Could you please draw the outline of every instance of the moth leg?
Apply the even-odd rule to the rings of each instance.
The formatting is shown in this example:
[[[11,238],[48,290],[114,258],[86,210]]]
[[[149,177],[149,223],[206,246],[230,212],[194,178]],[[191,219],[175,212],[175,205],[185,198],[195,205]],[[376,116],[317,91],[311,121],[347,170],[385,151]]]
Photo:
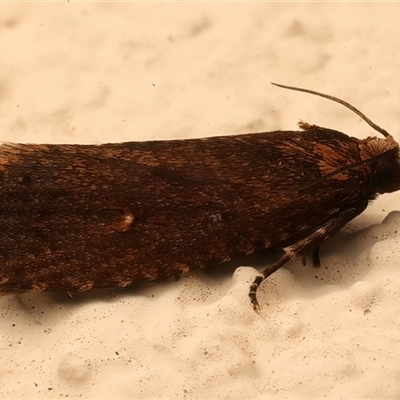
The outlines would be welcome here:
[[[261,274],[256,277],[250,287],[249,296],[252,304],[255,311],[259,311],[259,305],[256,294],[257,290],[262,282],[270,275],[281,267],[287,262],[291,259],[291,255],[285,252],[283,256],[274,263],[269,266],[263,270]]]
[[[321,264],[319,254],[320,247],[318,247],[313,250],[312,258],[313,256],[313,267],[315,268],[319,268]]]
[[[319,256],[319,247],[317,247],[317,248],[313,250],[312,256],[313,260],[313,267],[316,268],[320,267],[321,264]],[[306,264],[306,259],[307,259],[306,255],[302,255],[300,258],[303,266],[307,265]]]
[[[319,255],[319,248],[321,244],[345,226],[350,221],[365,210],[368,204],[368,200],[363,200],[358,203],[354,204],[353,207],[345,209],[339,212],[334,216],[323,224],[316,228],[314,232],[290,246],[283,248],[285,253],[279,260],[263,270],[261,274],[256,277],[250,287],[249,296],[255,312],[259,310],[259,306],[256,295],[257,290],[261,283],[270,275],[282,266],[288,261],[293,259],[297,259],[303,256],[308,252],[313,250],[313,260],[315,266],[319,266],[320,262]]]

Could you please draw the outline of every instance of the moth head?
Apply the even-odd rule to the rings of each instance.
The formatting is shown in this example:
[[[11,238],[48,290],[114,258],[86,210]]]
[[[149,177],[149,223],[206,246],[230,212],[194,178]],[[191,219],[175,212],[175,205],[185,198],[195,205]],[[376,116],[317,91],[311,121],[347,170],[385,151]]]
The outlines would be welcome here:
[[[370,160],[372,161],[377,160],[371,163],[374,171],[373,184],[373,189],[375,193],[389,193],[400,190],[400,163],[399,146],[392,136],[388,136],[386,139],[368,138],[366,142],[370,141],[369,145],[372,150],[378,150],[377,155]],[[376,141],[380,141],[381,148],[376,149]]]
[[[385,137],[385,139],[380,139],[376,137],[370,137],[361,141],[360,150],[360,154],[362,161],[356,163],[345,167],[344,170],[362,165],[370,164],[373,171],[373,179],[371,191],[373,195],[380,193],[388,193],[400,190],[400,166],[399,145],[388,132],[373,122],[364,114],[356,108],[347,102],[338,98],[318,92],[312,90],[272,83],[274,85],[283,88],[303,92],[322,97],[341,104],[355,113],[374,129]],[[310,126],[307,124],[303,124],[302,128],[306,129]],[[327,175],[333,175],[339,171]]]

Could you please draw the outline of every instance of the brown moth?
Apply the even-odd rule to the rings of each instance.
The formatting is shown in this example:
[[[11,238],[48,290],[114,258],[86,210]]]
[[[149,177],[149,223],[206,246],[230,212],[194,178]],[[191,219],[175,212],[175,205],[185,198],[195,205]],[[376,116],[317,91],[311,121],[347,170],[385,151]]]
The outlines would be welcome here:
[[[383,140],[375,137],[359,140],[337,131],[303,123],[299,124],[303,131],[280,131],[180,140],[116,143],[97,145],[48,145],[3,143],[0,148],[0,292],[61,290],[73,293],[96,288],[124,287],[142,281],[170,278],[194,269],[212,266],[268,248],[283,249],[284,255],[256,278],[250,289],[251,302],[257,309],[256,291],[262,280],[291,259],[304,258],[307,253],[313,252],[314,264],[319,265],[319,246],[365,209],[378,194],[400,190],[399,146],[392,137],[347,103],[315,92],[302,90],[340,102],[354,111],[385,136]]]

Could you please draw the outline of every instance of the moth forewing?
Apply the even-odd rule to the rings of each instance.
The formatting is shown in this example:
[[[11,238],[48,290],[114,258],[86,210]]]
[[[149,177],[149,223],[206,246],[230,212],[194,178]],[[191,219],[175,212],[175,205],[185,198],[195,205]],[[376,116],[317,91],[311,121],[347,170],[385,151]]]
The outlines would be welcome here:
[[[250,289],[250,295],[254,308],[258,307],[256,290],[266,277],[291,259],[303,258],[312,251],[314,264],[319,265],[319,246],[366,208],[368,204],[377,194],[399,190],[399,146],[385,130],[379,130],[387,139],[369,138],[360,140],[334,130],[302,123],[303,131],[278,131],[196,139],[80,145],[3,144],[0,148],[0,224],[2,231],[0,242],[0,291],[7,292],[62,290],[72,294],[94,288],[124,287],[143,281],[172,278],[197,268],[216,267],[221,263],[268,248],[283,249],[284,255],[256,278]],[[364,117],[371,126],[376,126]]]

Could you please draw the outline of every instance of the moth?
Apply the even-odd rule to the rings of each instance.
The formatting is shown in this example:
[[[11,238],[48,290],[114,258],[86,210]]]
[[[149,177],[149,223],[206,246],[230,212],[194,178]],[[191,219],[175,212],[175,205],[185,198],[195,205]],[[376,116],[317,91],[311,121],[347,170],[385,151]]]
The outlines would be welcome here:
[[[315,266],[319,265],[319,249],[321,244],[363,211],[378,194],[396,191],[400,188],[399,144],[390,135],[349,104],[336,98],[309,90],[276,85],[321,96],[343,104],[355,112],[376,130],[383,134],[384,138],[370,137],[360,140],[337,131],[301,122],[301,131],[278,131],[192,139],[83,145],[27,144],[2,143],[0,147],[0,292],[59,290],[72,294],[95,288],[125,287],[138,282],[171,278],[195,269],[216,266],[240,256],[271,248],[283,250],[283,255],[254,279],[249,294],[253,307],[258,310],[256,292],[262,281],[288,261],[312,253]]]

